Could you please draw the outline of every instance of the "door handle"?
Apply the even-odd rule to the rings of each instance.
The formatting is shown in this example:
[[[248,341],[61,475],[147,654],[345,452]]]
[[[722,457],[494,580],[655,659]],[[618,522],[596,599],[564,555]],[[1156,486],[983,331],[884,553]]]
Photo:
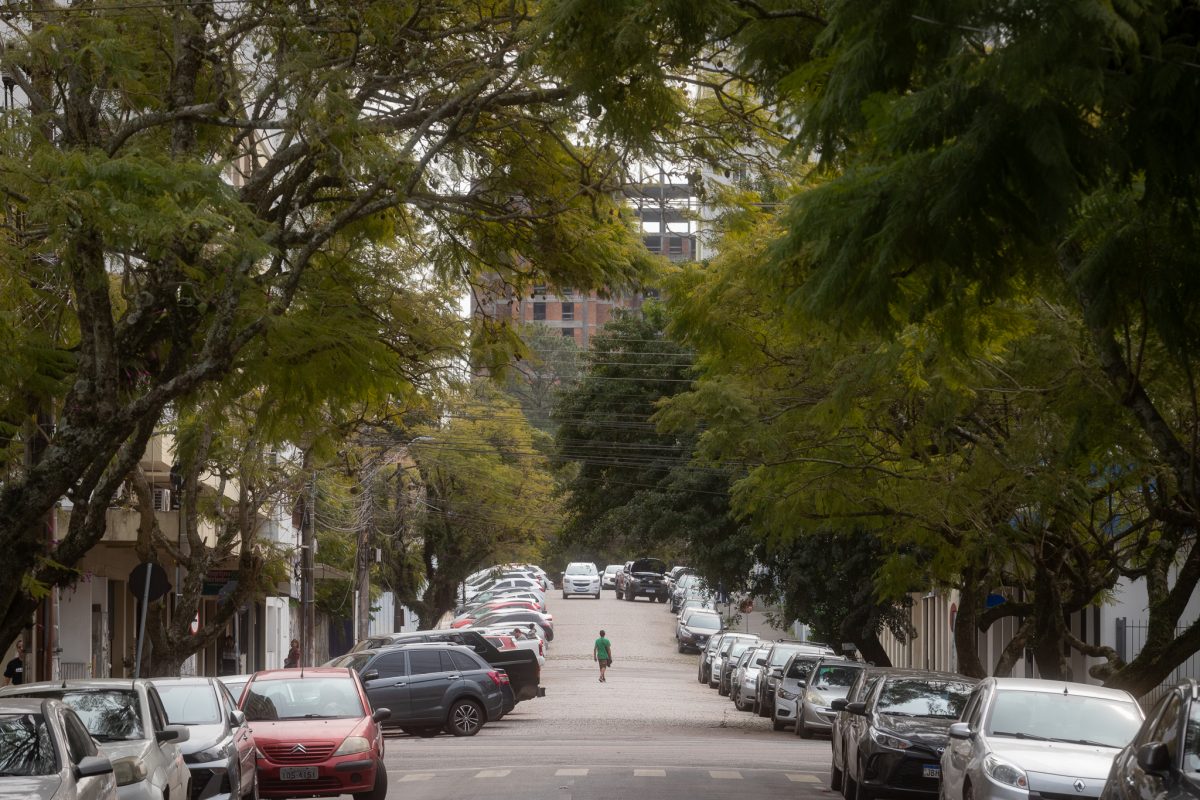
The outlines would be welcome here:
[[[448,678],[453,679],[457,679],[461,677],[461,675],[456,674],[452,674],[448,676]]]
[[[399,687],[407,685],[406,684],[406,682],[400,681],[402,682],[397,682],[392,685],[398,687]]]

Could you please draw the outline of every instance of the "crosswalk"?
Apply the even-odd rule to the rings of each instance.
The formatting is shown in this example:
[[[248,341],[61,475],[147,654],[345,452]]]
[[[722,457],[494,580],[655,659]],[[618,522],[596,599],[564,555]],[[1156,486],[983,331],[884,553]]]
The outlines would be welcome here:
[[[745,770],[721,769],[697,770],[654,768],[636,768],[631,771],[611,768],[566,767],[557,769],[554,773],[555,777],[585,778],[589,776],[631,775],[636,778],[666,778],[671,773],[705,774],[714,781],[734,781],[743,780]],[[401,774],[395,771],[388,772],[396,776],[394,780],[407,783],[429,781],[441,777],[466,777],[461,770],[442,772],[409,772]],[[816,774],[770,770],[753,770],[755,774],[770,773],[781,775],[791,782],[805,784],[818,784],[822,782],[822,778]],[[512,773],[512,769],[478,769],[470,777],[477,779],[495,779],[508,777]]]

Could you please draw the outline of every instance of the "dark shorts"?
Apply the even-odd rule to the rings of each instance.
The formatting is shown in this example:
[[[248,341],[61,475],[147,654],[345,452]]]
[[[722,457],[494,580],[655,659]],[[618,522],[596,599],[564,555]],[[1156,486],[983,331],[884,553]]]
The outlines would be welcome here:
[[[606,659],[599,659],[599,665],[604,668],[610,667],[612,663],[612,658]]]

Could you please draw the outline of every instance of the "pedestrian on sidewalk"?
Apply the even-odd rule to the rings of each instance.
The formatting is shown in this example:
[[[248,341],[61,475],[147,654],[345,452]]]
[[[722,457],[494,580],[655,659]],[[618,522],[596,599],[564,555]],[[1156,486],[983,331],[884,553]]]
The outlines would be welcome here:
[[[599,638],[595,640],[593,656],[598,663],[600,672],[599,681],[606,682],[606,669],[612,665],[612,644],[606,637],[605,631],[603,629],[599,631]]]

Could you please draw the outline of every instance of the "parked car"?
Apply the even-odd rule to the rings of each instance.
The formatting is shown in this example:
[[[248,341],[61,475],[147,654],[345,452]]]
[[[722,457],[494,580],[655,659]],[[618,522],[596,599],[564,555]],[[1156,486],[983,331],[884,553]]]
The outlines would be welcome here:
[[[678,613],[681,605],[688,596],[688,591],[694,588],[699,590],[702,584],[699,576],[692,573],[684,573],[678,577],[670,589],[669,598],[670,609],[672,613]]]
[[[403,632],[387,634],[371,638],[378,643],[376,647],[409,642],[439,642],[463,645],[470,648],[493,667],[504,670],[508,675],[518,702],[546,695],[545,689],[539,686],[541,672],[537,654],[528,649],[501,651],[483,637],[487,630],[468,629]],[[517,624],[508,624],[507,629],[512,630]]]
[[[605,568],[601,576],[602,589],[615,589],[616,585],[616,576],[622,570],[622,565],[616,564],[608,564]]]
[[[720,632],[723,627],[722,619],[716,612],[703,609],[694,609],[679,618],[676,631],[677,646],[678,652],[682,653],[688,650],[699,652],[707,643],[710,637]]]
[[[465,646],[443,643],[412,642],[353,654],[354,662],[349,665],[359,673],[372,706],[391,710],[387,725],[401,728],[407,733],[424,737],[435,736],[443,731],[458,736],[474,736],[486,722],[499,720],[505,713],[501,673]]]
[[[225,676],[219,676],[218,679],[229,691],[235,702],[239,700],[244,689],[245,684],[251,679],[252,673]]]
[[[712,672],[713,661],[721,646],[722,641],[728,636],[733,634],[729,632],[723,631],[710,637],[707,643],[701,652],[698,661],[697,679],[699,683],[709,683]]]
[[[973,690],[959,721],[949,727],[950,741],[941,758],[941,797],[950,800],[1012,800],[1033,795],[1098,798],[1120,750],[1135,738],[1144,716],[1134,697],[1125,691],[1062,681],[987,677]]]
[[[470,603],[460,603],[455,610],[456,615],[460,615],[468,611],[473,610],[493,602],[525,602],[535,606],[536,610],[545,612],[547,607],[544,595],[536,591],[528,590],[509,589],[500,591],[485,591],[475,595]]]
[[[826,645],[816,643],[785,640],[777,640],[771,647],[767,663],[758,684],[758,692],[755,699],[754,709],[760,716],[767,717],[772,716],[775,704],[776,687],[781,678],[784,665],[792,654],[800,652],[812,655],[834,655],[834,651]]]
[[[223,683],[212,677],[182,677],[178,678],[154,678],[151,682],[158,691],[170,723],[187,727],[190,737],[180,747],[191,776],[191,794],[189,800],[207,800],[211,798],[253,798],[257,796],[255,743],[245,716]]]
[[[590,562],[573,562],[568,564],[563,574],[562,589],[562,598],[567,599],[570,595],[583,594],[589,595],[598,600],[601,593],[601,577],[595,564]]]
[[[109,758],[101,755],[97,744],[75,712],[66,704],[54,699],[22,699],[8,697],[0,701],[0,740],[4,745],[0,758],[0,798],[37,798],[41,800],[118,800],[113,766]]]
[[[722,632],[715,643],[710,639],[711,651],[707,648],[701,660],[705,681],[710,688],[717,688],[720,681],[720,676],[724,658],[732,643],[740,638],[757,640],[758,636],[727,630]],[[707,665],[704,664],[705,654],[707,658]]]
[[[749,650],[744,653],[732,682],[731,698],[738,710],[753,710],[753,705],[757,690],[760,677],[766,662],[767,655],[770,649],[769,645],[761,645]]]
[[[383,761],[385,747],[381,723],[389,718],[390,710],[383,707],[372,709],[357,673],[350,669],[322,667],[260,671],[246,684],[241,703],[258,748],[257,773],[259,795],[270,798],[354,795],[356,800],[386,800],[387,774]]]
[[[463,627],[487,627],[497,625],[519,625],[529,623],[534,623],[540,627],[548,641],[554,641],[554,623],[553,616],[534,611],[505,609],[503,610],[493,611],[476,618],[470,623]]]
[[[499,579],[485,583],[477,587],[467,587],[462,597],[463,603],[469,603],[483,595],[489,592],[495,593],[511,590],[535,593],[544,599],[545,590],[539,580],[531,577],[514,577]]]
[[[795,734],[803,738],[811,738],[814,733],[830,733],[836,715],[832,708],[833,701],[840,698],[844,699],[856,679],[866,665],[834,656],[826,656],[818,662],[810,674],[807,686],[797,701]]]
[[[930,796],[938,792],[940,777],[940,756],[947,744],[949,727],[960,715],[976,683],[974,679],[957,674],[914,670],[894,670],[888,672],[864,701],[847,704],[845,709],[855,720],[844,743],[842,788],[844,796],[857,800],[871,800],[879,795],[897,792]]]
[[[774,731],[781,731],[796,723],[796,704],[807,687],[810,674],[822,656],[816,653],[801,650],[793,653],[785,663],[777,680],[771,712]]]
[[[1102,791],[1101,800],[1193,800],[1200,795],[1200,686],[1195,679],[1188,679],[1173,688],[1155,704],[1132,740],[1116,756]]]
[[[632,601],[639,597],[646,597],[659,602],[666,602],[668,598],[668,588],[665,574],[667,568],[665,562],[655,558],[641,558],[630,562],[624,570],[616,588],[617,599]]]
[[[861,718],[845,710],[850,703],[861,703],[874,692],[876,685],[893,669],[886,667],[876,667],[868,665],[858,675],[847,692],[846,697],[833,700],[831,706],[834,716],[831,732],[831,753],[830,788],[834,790],[843,789],[842,769],[845,759],[844,755],[847,749],[847,741],[852,734],[856,722]]]
[[[732,676],[737,667],[738,661],[746,649],[758,647],[759,637],[752,635],[739,635],[732,639],[727,638],[721,649],[717,663],[719,667],[718,690],[720,696],[730,696]]]
[[[145,679],[90,679],[25,684],[0,688],[0,696],[6,700],[19,697],[41,700],[52,699],[61,701],[75,712],[99,747],[99,755],[110,759],[120,800],[160,800],[164,797],[180,798],[189,797],[190,776],[179,746],[188,740],[189,732],[186,727],[170,724],[157,690]]]

